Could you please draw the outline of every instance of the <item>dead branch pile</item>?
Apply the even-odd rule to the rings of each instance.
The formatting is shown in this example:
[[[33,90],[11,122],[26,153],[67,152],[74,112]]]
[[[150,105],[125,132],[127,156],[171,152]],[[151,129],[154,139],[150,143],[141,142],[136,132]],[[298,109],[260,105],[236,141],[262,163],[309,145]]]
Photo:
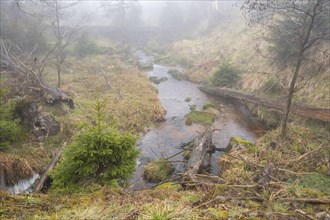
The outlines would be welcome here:
[[[33,96],[38,98],[43,97],[44,101],[49,104],[54,104],[58,102],[66,102],[72,110],[74,108],[74,104],[72,99],[62,91],[58,88],[56,88],[45,82],[43,78],[43,74],[47,64],[49,64],[50,59],[52,54],[56,48],[56,46],[52,49],[40,60],[36,57],[33,56],[37,48],[37,44],[35,49],[28,53],[23,51],[17,46],[7,46],[2,38],[0,41],[1,49],[0,57],[1,61],[1,70],[6,72],[15,79],[16,86],[15,84],[16,93],[22,96],[29,94]]]
[[[326,214],[330,203],[329,189],[326,185],[330,184],[330,148],[326,139],[320,139],[318,134],[313,133],[305,128],[297,127],[290,127],[290,139],[280,142],[278,131],[270,132],[260,138],[256,144],[247,141],[236,137],[231,138],[229,146],[219,159],[220,176],[212,176],[201,174],[195,175],[194,181],[183,182],[184,186],[211,189],[206,197],[195,208],[215,207],[227,210],[232,210],[238,208],[249,207],[248,211],[242,215],[248,217],[251,212],[251,203],[254,208],[259,207],[258,210],[273,210],[280,206],[286,207],[292,212],[284,211],[279,211],[266,216],[264,212],[254,214],[267,218],[281,219],[285,216],[293,217],[299,219],[320,219],[313,217],[322,214]],[[310,207],[314,212],[312,215],[305,207]],[[304,204],[304,208],[298,207],[297,204]],[[316,186],[324,184],[322,187]],[[318,179],[321,175],[322,179]]]

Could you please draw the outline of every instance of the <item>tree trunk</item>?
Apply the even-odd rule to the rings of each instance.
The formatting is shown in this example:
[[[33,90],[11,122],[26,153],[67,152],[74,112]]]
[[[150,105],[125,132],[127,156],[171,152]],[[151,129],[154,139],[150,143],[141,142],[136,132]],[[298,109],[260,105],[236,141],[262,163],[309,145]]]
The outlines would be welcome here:
[[[190,179],[194,179],[194,175],[198,173],[201,169],[203,164],[204,159],[206,158],[206,154],[213,150],[214,150],[214,146],[212,144],[212,140],[213,126],[209,127],[193,141],[193,149],[189,160],[186,167],[186,172],[185,170],[184,176],[186,176]]]
[[[63,56],[62,42],[62,38],[61,33],[60,26],[59,11],[58,0],[55,0],[56,19],[56,28],[57,34],[56,32],[57,38],[58,49],[57,60],[57,66],[56,64],[57,70],[57,75],[58,79],[57,86],[59,89],[61,85],[61,71],[63,60],[62,56]]]
[[[316,13],[317,15],[316,10],[320,4],[320,0],[318,0],[314,6],[311,15],[307,15],[305,15],[306,17],[305,23],[307,21],[308,17],[309,16],[311,17],[311,20],[309,24],[308,23],[307,32],[305,28],[306,27],[304,24],[301,36],[302,41],[300,45],[300,49],[294,73],[292,80],[290,84],[289,94],[288,98],[287,105],[284,117],[282,121],[280,134],[281,138],[285,138],[286,134],[287,123],[290,111],[291,104],[294,92],[295,92],[295,85],[300,69],[307,43],[309,40],[312,29],[314,24]]]
[[[61,72],[60,67],[58,67],[57,74],[58,78],[57,87],[60,88],[61,84]]]
[[[300,69],[302,60],[303,52],[303,48],[301,48],[301,50],[299,54],[298,62],[297,62],[293,77],[291,81],[290,86],[288,98],[284,116],[281,125],[281,132],[280,134],[281,138],[285,138],[286,134],[287,123],[289,116],[291,106],[293,95],[295,91],[295,85]]]

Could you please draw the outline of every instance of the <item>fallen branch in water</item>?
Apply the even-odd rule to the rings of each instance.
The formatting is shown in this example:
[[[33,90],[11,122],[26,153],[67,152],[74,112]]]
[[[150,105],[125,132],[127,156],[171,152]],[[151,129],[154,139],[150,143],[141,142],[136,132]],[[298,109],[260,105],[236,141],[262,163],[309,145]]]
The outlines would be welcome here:
[[[60,149],[59,149],[57,153],[51,162],[48,166],[46,170],[39,180],[38,181],[33,190],[33,193],[39,193],[43,187],[45,182],[46,181],[49,174],[55,166],[60,159],[63,152],[63,147]]]

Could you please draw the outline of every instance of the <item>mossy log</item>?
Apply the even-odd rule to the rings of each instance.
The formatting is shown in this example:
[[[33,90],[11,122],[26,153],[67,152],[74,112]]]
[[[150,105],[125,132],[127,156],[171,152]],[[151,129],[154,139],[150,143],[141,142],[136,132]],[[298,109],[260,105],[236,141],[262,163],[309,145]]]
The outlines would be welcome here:
[[[211,153],[215,149],[213,144],[212,143],[212,138],[213,128],[214,127],[210,126],[203,132],[198,136],[195,138],[192,144],[193,148],[191,155],[187,163],[186,169],[184,173],[184,176],[189,178],[190,179],[194,179],[194,176],[201,170],[204,165],[205,167],[205,163],[203,163],[208,157],[207,158],[207,153]]]
[[[225,88],[209,87],[199,87],[201,91],[216,96],[229,99],[233,99],[241,101],[255,104],[260,105],[272,110],[278,111],[282,113],[285,111],[286,105],[286,99],[272,99],[268,97],[264,96],[260,96],[250,93],[232,89]],[[330,109],[320,108],[314,106],[310,106],[302,104],[293,103],[291,106],[291,112],[298,115],[327,122],[330,122]]]

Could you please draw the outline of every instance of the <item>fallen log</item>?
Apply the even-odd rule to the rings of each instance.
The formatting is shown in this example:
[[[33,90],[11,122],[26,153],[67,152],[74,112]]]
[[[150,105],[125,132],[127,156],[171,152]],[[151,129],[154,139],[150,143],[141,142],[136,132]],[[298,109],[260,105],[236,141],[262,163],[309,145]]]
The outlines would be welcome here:
[[[286,100],[272,99],[265,96],[261,96],[246,92],[244,92],[232,89],[225,88],[211,87],[199,87],[200,90],[206,93],[217,96],[229,99],[234,99],[259,105],[266,107],[266,108],[284,113],[286,106]],[[294,103],[292,103],[290,112],[302,116],[327,122],[330,122],[330,109],[320,108],[313,106],[306,105]]]
[[[206,154],[211,152],[214,151],[214,145],[212,145],[212,140],[213,126],[209,127],[196,138],[194,140],[192,144],[193,148],[191,155],[187,163],[186,169],[184,173],[184,176],[190,178],[188,179],[195,180],[194,176],[202,169],[204,160],[208,158]]]
[[[60,159],[63,152],[63,148],[61,148],[57,153],[51,162],[48,166],[46,170],[37,182],[34,187],[33,192],[34,193],[39,193],[43,187],[45,182],[46,182],[47,178],[49,174],[53,169],[57,163]]]

